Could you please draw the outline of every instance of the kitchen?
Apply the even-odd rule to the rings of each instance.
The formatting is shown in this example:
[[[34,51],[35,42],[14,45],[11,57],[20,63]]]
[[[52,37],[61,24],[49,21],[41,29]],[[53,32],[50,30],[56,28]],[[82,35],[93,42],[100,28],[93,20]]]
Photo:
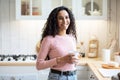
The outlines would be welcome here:
[[[0,52],[1,56],[4,55],[8,56],[6,60],[6,61],[0,61],[0,75],[4,75],[0,77],[0,80],[20,80],[19,77],[22,80],[26,79],[22,79],[23,75],[27,76],[29,80],[37,80],[38,76],[40,80],[45,80],[47,74],[48,69],[46,70],[40,71],[38,72],[35,68],[36,50],[35,48],[38,41],[40,40],[41,36],[41,31],[44,25],[45,21],[46,18],[51,9],[50,8],[55,8],[53,7],[58,5],[57,4],[61,5],[63,0],[53,0],[54,4],[52,4],[52,7],[49,7],[50,6],[52,1],[44,0],[39,0],[44,2],[42,4],[42,8],[44,16],[43,17],[29,16],[20,16],[20,7],[19,2],[22,0],[0,0],[0,48]],[[102,58],[102,49],[106,48],[109,43],[110,43],[112,39],[116,39],[116,44],[113,50],[113,53],[119,51],[120,42],[119,37],[120,32],[119,30],[120,24],[119,26],[120,21],[119,16],[120,16],[120,12],[119,7],[120,1],[118,0],[101,0],[105,2],[104,7],[103,11],[105,11],[103,16],[102,17],[94,16],[89,16],[85,17],[81,16],[81,12],[78,11],[80,8],[81,1],[87,1],[85,2],[92,1],[96,1],[94,0],[77,0],[77,5],[74,1],[76,0],[65,0],[67,1],[71,1],[73,7],[73,11],[76,16],[77,37],[78,39],[78,47],[79,49],[80,42],[84,41],[84,45],[86,49],[86,56],[89,50],[88,44],[89,46],[89,40],[93,37],[97,38],[99,42],[98,53],[98,54],[97,58],[87,58],[80,61],[80,66],[77,67],[80,69],[78,70],[82,72],[78,74],[79,75],[79,79],[86,80],[89,78],[85,76],[86,75],[88,75],[89,68],[88,66],[92,67],[91,66],[91,64],[87,64],[87,60],[91,62],[95,59],[99,62],[99,58]],[[14,61],[13,58],[10,57],[14,55],[20,58],[19,59],[18,61]],[[96,80],[98,79],[90,79],[88,80]],[[97,80],[103,80],[105,78],[101,79],[102,78]],[[111,56],[112,60],[115,58]],[[99,74],[100,75],[98,72],[93,74]],[[11,79],[6,79],[9,78],[9,74]],[[25,57],[25,61],[21,61],[24,59]],[[2,78],[6,76],[6,78],[2,79]],[[14,76],[18,77],[14,79]],[[67,4],[68,6],[71,5],[71,4]],[[46,1],[47,2],[47,7],[46,6]],[[84,74],[85,75],[81,74],[83,72]],[[30,77],[31,75],[34,77]],[[106,2],[108,5],[105,4]],[[7,61],[9,60],[11,60],[12,61]],[[90,68],[92,69],[95,67]],[[24,0],[27,1],[29,0]],[[110,54],[113,55],[115,54]]]

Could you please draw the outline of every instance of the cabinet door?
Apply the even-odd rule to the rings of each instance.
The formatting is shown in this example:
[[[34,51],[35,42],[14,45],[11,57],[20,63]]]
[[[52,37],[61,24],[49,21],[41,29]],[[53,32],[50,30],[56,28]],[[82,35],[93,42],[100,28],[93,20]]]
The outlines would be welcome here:
[[[45,70],[40,70],[38,73],[38,79],[41,80],[47,80],[48,78],[49,73],[50,69],[43,69]]]
[[[35,66],[34,65],[32,66],[13,66],[9,65],[11,66],[7,65],[9,66],[0,66],[0,80],[38,80],[38,71],[37,71]]]
[[[98,79],[92,71],[93,70],[89,69],[88,74],[88,80],[98,80]]]
[[[80,80],[88,80],[88,67],[86,66],[77,66],[77,79]]]
[[[79,3],[76,5],[80,6],[78,8],[78,14],[77,15],[78,19],[106,19],[107,17],[107,0],[81,0],[81,2],[77,2]]]
[[[16,19],[46,19],[46,15],[48,15],[50,8],[49,10],[50,6],[50,1],[48,0],[16,0]],[[47,2],[47,6],[46,8],[46,4]]]

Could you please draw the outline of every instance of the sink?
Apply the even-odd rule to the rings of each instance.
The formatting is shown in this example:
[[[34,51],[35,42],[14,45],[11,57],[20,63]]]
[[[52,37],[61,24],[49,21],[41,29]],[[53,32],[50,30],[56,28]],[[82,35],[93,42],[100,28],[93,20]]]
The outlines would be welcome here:
[[[105,69],[102,68],[98,69],[98,70],[103,77],[111,77],[118,74],[120,71],[120,69]]]

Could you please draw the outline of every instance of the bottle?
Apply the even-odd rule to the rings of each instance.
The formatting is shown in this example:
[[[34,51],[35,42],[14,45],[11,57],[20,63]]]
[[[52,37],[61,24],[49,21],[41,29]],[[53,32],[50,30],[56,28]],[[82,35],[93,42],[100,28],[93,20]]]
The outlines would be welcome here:
[[[85,49],[84,42],[80,42],[80,53],[82,57],[85,57]]]

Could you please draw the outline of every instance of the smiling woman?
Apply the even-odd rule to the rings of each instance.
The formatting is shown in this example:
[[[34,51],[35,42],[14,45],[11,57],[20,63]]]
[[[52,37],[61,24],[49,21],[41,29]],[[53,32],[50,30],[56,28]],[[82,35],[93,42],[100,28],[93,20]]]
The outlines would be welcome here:
[[[75,66],[78,61],[78,58],[74,57],[76,55],[73,53],[68,52],[71,51],[75,51],[76,49],[76,32],[75,21],[74,17],[72,13],[68,8],[64,6],[60,6],[52,10],[43,29],[42,37],[40,43],[38,43],[37,48],[36,46],[38,53],[36,65],[37,70],[41,70],[43,69],[50,68],[49,77],[48,75],[48,80],[77,80],[76,70],[76,66]],[[46,60],[47,55],[50,58]]]

